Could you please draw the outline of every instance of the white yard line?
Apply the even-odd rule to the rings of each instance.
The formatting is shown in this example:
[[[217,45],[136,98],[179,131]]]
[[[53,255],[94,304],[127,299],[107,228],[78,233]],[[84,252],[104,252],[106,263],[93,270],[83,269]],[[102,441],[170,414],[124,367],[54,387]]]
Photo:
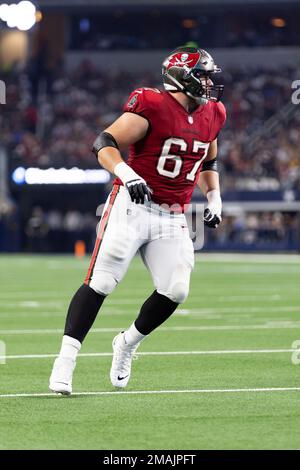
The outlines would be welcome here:
[[[270,392],[283,392],[300,391],[300,387],[274,387],[270,388],[251,388],[229,389],[199,389],[167,390],[147,390],[125,391],[106,391],[76,392],[71,395],[74,396],[101,396],[106,395],[110,396],[115,395],[115,396],[134,395],[149,395],[172,394],[194,394],[237,393],[247,393]],[[55,398],[55,395],[52,393],[17,393],[15,394],[0,394],[0,398],[19,398],[28,397],[32,398],[39,397],[51,397]]]
[[[192,326],[184,326],[162,327],[159,328],[158,332],[191,331],[219,331],[242,330],[287,329],[295,329],[300,328],[300,322],[286,321],[271,321],[264,324],[248,325],[214,325]],[[23,335],[27,334],[32,335],[36,334],[40,335],[47,334],[63,334],[63,329],[6,329],[4,330],[0,330],[0,335]],[[90,333],[98,334],[99,333],[113,333],[122,331],[123,327],[108,328],[91,328]]]
[[[0,301],[2,305],[20,305],[21,302],[40,302],[42,305],[48,302],[64,303],[69,302],[69,297],[71,297],[73,293],[64,293],[33,291],[17,291],[15,292],[4,292],[0,293]],[[282,299],[284,297],[288,299],[289,295],[286,291],[284,294],[277,294],[275,289],[271,289],[271,292],[267,292],[265,287],[255,286],[255,298],[265,301],[270,301]],[[118,299],[110,298],[107,300],[107,304],[114,305],[122,305],[127,304],[129,305],[141,302],[141,295],[139,300],[135,295],[128,296],[124,299]],[[214,300],[218,301],[253,300],[253,294],[227,295],[225,294],[220,296],[215,296]],[[203,295],[190,294],[192,299],[199,299],[203,300]],[[257,292],[257,289],[264,289],[264,292]],[[287,286],[289,291],[293,286]],[[242,289],[248,290],[246,287]],[[298,290],[295,286],[294,290]],[[212,288],[210,292],[214,292]],[[128,289],[125,293],[128,294]],[[207,287],[205,293],[207,294]],[[19,298],[20,296],[20,300],[15,300]],[[253,287],[251,287],[252,291]]]
[[[0,336],[3,335],[22,335],[27,334],[31,335],[36,334],[40,335],[43,334],[61,334],[63,333],[63,329],[9,329],[7,330],[0,330]],[[119,332],[123,329],[121,327],[119,328],[95,328],[90,331],[91,334],[91,332],[98,333],[102,333]]]
[[[0,293],[0,306],[37,306],[50,304],[53,305],[64,305],[69,302],[69,298],[72,294],[57,293],[53,292],[30,291],[24,292],[4,292]],[[283,299],[284,297],[288,299],[289,295],[287,292],[283,294],[279,294],[272,291],[270,292],[256,292],[257,286],[255,288],[255,299],[265,302],[277,301]],[[246,294],[232,295],[223,294],[225,295],[214,296],[214,301],[221,302],[250,301],[254,299],[253,295],[245,293]],[[110,306],[117,305],[126,305],[138,304],[142,301],[135,296],[128,296],[124,299],[110,298],[107,301],[106,305]],[[194,300],[203,300],[203,295],[192,294],[191,297]],[[206,290],[206,296],[207,294],[207,288]]]
[[[264,306],[257,306],[253,307],[249,306],[245,307],[224,307],[196,309],[190,309],[190,314],[205,313],[205,314],[212,313],[210,314],[227,313],[236,313],[243,312],[248,313],[248,312],[252,313],[263,312],[300,312],[300,305],[294,306],[284,306],[276,307],[278,306],[271,307],[273,306],[268,306],[262,305]]]
[[[19,314],[18,310],[29,309],[28,313],[39,314],[41,310],[45,309],[49,310],[52,309],[57,312],[64,313],[68,306],[69,299],[65,299],[60,301],[44,300],[13,301],[3,300],[0,299],[0,308],[8,310],[6,311],[15,310],[9,314]],[[214,298],[214,303],[231,304],[237,304],[244,303],[248,304],[257,301],[266,303],[264,304],[274,303],[274,307],[270,308],[281,308],[276,306],[279,302],[283,303],[282,297],[278,295],[264,296],[255,295],[255,297],[248,295],[250,296],[223,296],[218,298]],[[104,309],[112,311],[116,308],[120,309],[120,306],[128,305],[129,306],[140,306],[142,300],[134,298],[136,299],[112,300],[108,300]],[[203,302],[203,296],[192,296],[191,300],[195,303],[198,301]],[[214,308],[218,309],[221,307],[217,306]],[[232,307],[236,309],[241,307]],[[122,312],[124,310],[117,310]],[[286,296],[287,300],[288,296]]]
[[[269,312],[273,313],[288,312],[293,312],[300,313],[300,306],[267,306],[263,305],[253,307],[249,306],[245,307],[221,307],[203,308],[177,309],[179,310],[173,314],[176,316],[189,315],[197,317],[197,316],[210,315],[210,318],[219,318],[212,316],[230,313],[236,314],[241,313],[262,313]],[[43,317],[56,317],[65,316],[65,311],[59,312],[41,312],[37,311],[33,312],[4,312],[0,313],[0,318],[12,317],[14,315],[17,317],[29,317],[34,316],[35,318],[40,316]],[[113,308],[111,304],[106,307],[105,305],[102,316],[127,316],[131,315],[130,312]],[[136,305],[136,302],[132,303]]]
[[[11,309],[9,308],[18,309],[35,309],[33,310],[45,308],[49,309],[54,308],[52,309],[63,311],[67,305],[68,301],[69,300],[59,301],[53,301],[49,300],[43,301],[30,300],[26,301],[4,301],[0,300],[0,307],[2,308]],[[15,313],[19,313],[17,312],[12,312]]]
[[[197,262],[201,263],[201,261],[216,262],[229,262],[227,263],[236,262],[241,262],[246,264],[251,263],[281,263],[291,263],[300,264],[300,256],[296,254],[261,254],[245,253],[241,254],[237,253],[196,253],[195,258]]]
[[[22,299],[27,298],[33,298],[33,299],[46,297],[49,298],[53,297],[56,298],[64,298],[69,294],[61,291],[38,291],[40,290],[32,291],[28,290],[22,291],[23,290],[19,290],[17,291],[11,291],[1,292],[0,295],[0,299],[4,298],[4,299],[8,298],[8,299],[12,298],[21,297]],[[73,293],[69,293],[70,297]]]
[[[245,354],[263,354],[290,353],[295,351],[295,349],[245,349],[241,350],[214,350],[170,351],[163,351],[155,352],[151,351],[147,352],[141,352],[137,353],[137,356],[170,356],[193,355],[210,355]],[[37,359],[52,358],[57,357],[57,354],[26,354],[24,355],[12,355],[0,356],[0,360],[3,359],[9,360],[16,359]],[[102,352],[100,353],[79,353],[78,356],[81,357],[111,357],[113,353],[109,352]]]
[[[250,263],[248,262],[258,263],[273,262],[278,263],[282,262],[291,263],[291,262],[300,263],[300,256],[297,254],[271,254],[236,253],[204,253],[200,252],[195,254],[196,258],[201,261],[201,260],[217,262],[239,262]],[[40,262],[41,259],[50,264],[65,267],[68,262],[73,266],[75,265],[84,269],[89,262],[90,256],[88,255],[82,260],[78,260],[71,256],[65,256],[63,255],[57,258],[51,259],[51,256],[34,256],[30,255],[26,256],[15,256],[9,255],[9,259],[11,263],[27,266],[31,266],[35,262]],[[0,259],[6,261],[7,256],[1,254]]]
[[[253,298],[253,294],[252,296],[248,295],[236,295],[232,296],[232,295],[217,297],[213,299],[218,302],[222,302],[249,301],[257,300],[258,297],[260,301],[270,302],[275,300],[276,301],[282,299],[282,295],[274,294],[275,295],[255,294],[255,299]],[[197,296],[197,298],[201,298],[203,301],[203,297]],[[195,299],[196,296],[192,296],[192,299]],[[288,297],[288,295],[285,296]]]

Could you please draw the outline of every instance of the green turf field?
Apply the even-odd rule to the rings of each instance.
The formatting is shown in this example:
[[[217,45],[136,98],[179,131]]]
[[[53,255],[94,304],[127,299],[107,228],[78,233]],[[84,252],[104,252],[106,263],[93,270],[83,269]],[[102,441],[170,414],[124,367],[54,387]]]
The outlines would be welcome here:
[[[111,342],[114,335],[132,322],[142,302],[152,291],[150,277],[138,258],[132,264],[126,278],[106,302],[82,348],[75,373],[72,398],[48,394],[48,380],[54,356],[59,350],[65,314],[71,295],[81,283],[88,265],[88,259],[80,260],[69,257],[0,256],[0,340],[6,344],[7,364],[0,364],[0,449],[300,449],[300,366],[292,363],[292,342],[300,338],[300,260],[295,256],[201,256],[197,258],[188,300],[171,319],[142,344],[138,358],[133,364],[132,378],[126,391],[116,391],[110,384]]]

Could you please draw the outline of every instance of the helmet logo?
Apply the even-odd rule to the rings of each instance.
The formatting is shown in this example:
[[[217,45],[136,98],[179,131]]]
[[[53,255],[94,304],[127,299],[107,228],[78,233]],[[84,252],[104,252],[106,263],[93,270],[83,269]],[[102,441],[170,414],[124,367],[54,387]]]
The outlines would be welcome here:
[[[195,65],[198,61],[199,57],[199,53],[175,53],[167,58],[162,65],[168,69],[174,66],[177,67],[187,67],[191,68],[195,66]]]
[[[174,57],[175,60],[174,65],[177,66],[184,66],[193,62],[193,58],[192,58],[189,60],[187,60],[189,56],[187,55],[189,54],[184,53],[183,55],[182,53],[180,57]]]

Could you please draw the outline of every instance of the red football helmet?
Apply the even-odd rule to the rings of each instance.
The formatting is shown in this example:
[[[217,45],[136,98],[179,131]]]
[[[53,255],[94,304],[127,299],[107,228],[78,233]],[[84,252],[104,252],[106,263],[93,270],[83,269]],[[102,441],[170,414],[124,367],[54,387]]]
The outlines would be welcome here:
[[[191,98],[201,104],[205,104],[209,101],[219,101],[223,91],[224,85],[214,85],[211,79],[213,74],[221,72],[221,69],[215,65],[214,61],[210,54],[204,50],[193,47],[179,47],[168,56],[163,62],[162,71],[164,85],[166,90],[173,92],[181,91]]]

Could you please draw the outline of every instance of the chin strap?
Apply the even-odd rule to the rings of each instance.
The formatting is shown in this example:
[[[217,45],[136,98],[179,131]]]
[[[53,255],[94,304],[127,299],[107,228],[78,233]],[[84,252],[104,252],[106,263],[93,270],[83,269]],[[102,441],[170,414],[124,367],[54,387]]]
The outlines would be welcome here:
[[[209,100],[206,98],[202,96],[203,97],[195,97],[188,92],[185,92],[185,93],[188,97],[192,99],[199,105],[203,105],[207,104]]]
[[[164,83],[165,88],[169,91],[176,91],[174,90],[185,92],[184,86],[173,77],[170,75],[166,73],[165,75],[174,83],[174,86],[169,84],[166,84]]]

